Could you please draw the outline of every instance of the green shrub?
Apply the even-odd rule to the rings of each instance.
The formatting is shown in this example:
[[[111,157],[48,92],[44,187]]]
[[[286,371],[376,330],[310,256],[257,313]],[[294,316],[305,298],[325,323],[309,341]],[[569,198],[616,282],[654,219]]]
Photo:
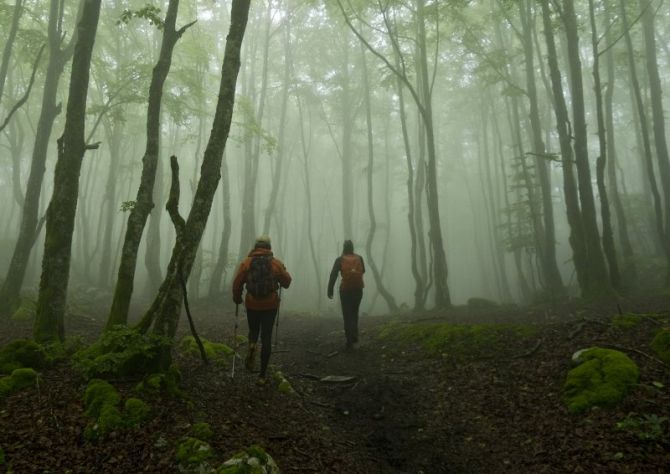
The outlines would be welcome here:
[[[594,347],[583,352],[581,356],[583,362],[568,373],[563,389],[564,395],[563,399],[571,412],[580,412],[595,406],[610,406],[617,403],[636,385],[639,378],[639,370],[636,364],[624,353],[613,350]]]
[[[664,416],[660,417],[654,414],[647,414],[640,416],[631,413],[623,420],[616,424],[617,428],[636,436],[640,441],[658,441],[664,437],[664,429],[663,425],[668,421],[668,417]]]

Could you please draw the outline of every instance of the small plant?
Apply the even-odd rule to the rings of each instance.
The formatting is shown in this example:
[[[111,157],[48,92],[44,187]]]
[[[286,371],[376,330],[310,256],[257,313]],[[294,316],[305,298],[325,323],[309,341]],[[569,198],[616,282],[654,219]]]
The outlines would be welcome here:
[[[639,416],[631,412],[625,419],[616,424],[617,429],[625,431],[632,435],[635,435],[640,441],[658,441],[664,437],[664,424],[668,421],[668,417],[664,416],[660,417],[655,414],[646,414]]]

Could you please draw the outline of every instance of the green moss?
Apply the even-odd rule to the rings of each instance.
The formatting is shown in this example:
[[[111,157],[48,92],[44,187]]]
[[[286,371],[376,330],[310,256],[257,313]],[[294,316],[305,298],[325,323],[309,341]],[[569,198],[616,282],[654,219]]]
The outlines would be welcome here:
[[[254,445],[239,452],[217,469],[217,474],[279,474],[280,471],[277,465],[270,455],[260,446]]]
[[[32,368],[21,368],[20,369],[16,369],[8,376],[0,378],[0,400],[11,394],[24,388],[30,387],[36,383],[38,375]]]
[[[176,457],[179,462],[183,464],[198,464],[212,457],[213,455],[213,451],[210,445],[206,442],[193,437],[184,437],[181,441],[177,448]]]
[[[35,318],[36,312],[36,303],[34,300],[26,298],[22,298],[19,306],[16,310],[11,316],[11,319],[15,321],[31,321]]]
[[[84,399],[86,414],[90,417],[97,419],[101,414],[103,407],[107,405],[114,406],[118,405],[120,403],[121,397],[114,387],[106,381],[98,379],[94,379],[89,382],[85,392]]]
[[[20,339],[12,342],[0,348],[0,373],[10,374],[15,369],[26,367],[37,369],[43,368],[47,366],[49,362],[48,356],[44,348],[33,340]]]
[[[104,434],[124,428],[126,425],[126,421],[117,407],[109,404],[103,405],[103,406],[97,421],[99,433]]]
[[[499,307],[498,303],[491,300],[484,298],[476,297],[472,297],[467,300],[467,306],[471,308],[483,309],[490,308],[495,308]]]
[[[615,327],[623,330],[632,328],[638,325],[642,320],[642,316],[637,314],[629,313],[617,315],[613,318],[612,322]]]
[[[273,375],[278,384],[277,388],[281,393],[290,394],[295,393],[294,389],[290,383],[285,377],[281,371],[275,371]]]
[[[226,362],[235,351],[226,344],[212,342],[201,338],[201,341],[206,354],[209,360],[216,362]],[[201,357],[199,348],[193,336],[186,336],[181,341],[179,345],[181,352],[187,355],[199,358]]]
[[[138,376],[160,372],[167,370],[171,362],[170,354],[171,344],[168,338],[154,334],[145,335],[133,329],[123,326],[117,326],[104,332],[100,338],[92,345],[77,352],[74,356],[74,366],[82,372],[87,378],[102,377],[119,377]]]
[[[191,428],[191,433],[195,438],[207,441],[211,440],[214,434],[212,429],[209,423],[200,422],[194,424]]]
[[[583,362],[568,373],[563,389],[564,394],[563,399],[571,412],[580,412],[595,406],[610,406],[619,402],[635,385],[639,378],[639,370],[636,364],[624,353],[613,350],[594,347],[584,352],[581,356]]]
[[[670,365],[670,330],[664,329],[657,333],[651,343],[651,347],[656,353],[661,360]]]
[[[135,426],[140,424],[147,419],[150,413],[151,409],[149,405],[143,401],[137,398],[129,398],[125,401],[124,408],[124,416],[128,426]]]
[[[150,374],[135,386],[135,391],[140,394],[146,397],[160,397],[158,396],[184,397],[183,392],[179,389],[178,385],[181,379],[181,374],[173,365],[167,372],[163,373]]]
[[[529,326],[493,325],[459,325],[443,323],[391,323],[383,328],[378,335],[382,339],[402,345],[419,345],[432,355],[447,354],[453,356],[461,356],[483,350],[497,350],[507,338],[525,338],[534,334],[535,329]]]

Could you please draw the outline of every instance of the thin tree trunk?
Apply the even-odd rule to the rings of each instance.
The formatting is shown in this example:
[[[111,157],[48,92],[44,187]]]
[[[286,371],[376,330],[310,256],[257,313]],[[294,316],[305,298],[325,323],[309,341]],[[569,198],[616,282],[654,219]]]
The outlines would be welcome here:
[[[160,114],[164,82],[170,70],[173,50],[177,41],[192,23],[186,25],[177,31],[175,27],[179,4],[179,0],[170,0],[164,22],[162,43],[158,61],[153,70],[149,91],[149,99],[147,113],[147,139],[145,152],[142,161],[142,172],[135,202],[128,218],[121,259],[111,307],[107,322],[107,327],[126,324],[130,302],[133,290],[138,249],[147,219],[154,206],[153,196],[157,165],[159,158],[160,128]]]
[[[212,273],[210,280],[209,297],[214,298],[221,294],[222,290],[222,285],[225,281],[226,269],[229,263],[229,246],[232,228],[230,213],[230,181],[227,163],[227,158],[225,155],[222,160],[222,202],[223,224],[222,238],[219,248],[217,261]]]
[[[619,268],[614,243],[608,194],[605,182],[605,171],[607,163],[607,142],[605,120],[603,108],[602,85],[600,75],[600,55],[598,49],[598,39],[593,0],[589,0],[589,14],[591,26],[591,32],[593,60],[593,68],[594,88],[596,103],[596,111],[600,154],[596,163],[596,175],[601,207],[602,235],[602,246],[607,260],[611,285],[615,290],[620,290],[620,279]]]
[[[634,254],[629,235],[627,220],[619,191],[616,170],[617,156],[615,143],[613,102],[615,79],[613,54],[611,48],[606,51],[607,87],[605,93],[605,109],[607,153],[608,158],[607,167],[608,180],[611,192],[612,203],[615,211],[619,242],[623,254],[622,277],[622,283],[629,285],[636,283],[637,275]],[[612,40],[609,27],[605,35],[608,45]],[[609,24],[611,20],[608,9],[606,9],[606,23]]]
[[[398,307],[392,294],[388,291],[383,282],[372,251],[372,246],[374,239],[377,225],[374,207],[373,177],[374,165],[374,149],[372,123],[370,89],[369,80],[364,46],[361,42],[361,62],[363,78],[365,111],[366,115],[367,143],[368,154],[367,169],[367,189],[368,215],[370,228],[368,234],[365,245],[368,265],[372,271],[373,276],[377,288],[392,313],[397,312]]]
[[[2,104],[2,99],[6,80],[9,67],[9,63],[13,47],[19,27],[19,23],[23,12],[23,0],[16,0],[12,17],[12,21],[8,35],[3,50],[2,58],[0,64],[0,104]]]
[[[65,333],[64,328],[64,317],[70,268],[71,246],[77,203],[81,165],[86,150],[85,133],[86,105],[92,52],[97,30],[101,0],[86,0],[78,26],[79,35],[76,43],[72,68],[65,125],[63,135],[58,141],[58,158],[55,169],[53,193],[47,213],[45,243],[41,277],[34,328],[34,339],[40,342],[63,341]]]
[[[231,126],[237,78],[240,67],[240,53],[250,6],[250,0],[233,0],[231,8],[230,29],[227,37],[216,110],[208,144],[205,150],[198,184],[192,207],[184,227],[183,240],[175,244],[170,261],[167,274],[153,303],[138,326],[139,330],[146,331],[153,327],[153,331],[173,338],[176,331],[182,299],[179,271],[184,279],[188,279],[196,252],[204,231],[221,173],[221,166],[223,154]]]

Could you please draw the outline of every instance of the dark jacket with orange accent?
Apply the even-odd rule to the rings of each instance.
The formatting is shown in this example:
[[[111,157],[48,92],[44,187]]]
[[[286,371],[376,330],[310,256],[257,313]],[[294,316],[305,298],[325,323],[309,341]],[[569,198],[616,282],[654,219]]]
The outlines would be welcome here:
[[[342,255],[335,260],[335,261],[331,271],[328,286],[328,296],[332,297],[336,280],[342,269]],[[362,269],[362,273],[365,273],[365,267],[363,259],[360,255],[353,253],[344,255],[352,255],[359,258],[361,265]],[[354,288],[346,288],[341,283],[340,291],[357,290],[362,289],[362,286]]]
[[[256,299],[247,290],[244,302],[247,309],[259,311],[278,309],[280,302],[278,291],[279,287],[288,288],[292,280],[283,263],[279,260],[273,257],[271,263],[273,276],[276,283],[276,287],[274,291],[264,298]],[[242,261],[234,279],[232,287],[233,295],[233,299],[236,304],[242,304],[242,292],[247,280],[248,273],[251,265],[252,258],[258,256],[273,256],[272,250],[264,248],[256,248]]]

